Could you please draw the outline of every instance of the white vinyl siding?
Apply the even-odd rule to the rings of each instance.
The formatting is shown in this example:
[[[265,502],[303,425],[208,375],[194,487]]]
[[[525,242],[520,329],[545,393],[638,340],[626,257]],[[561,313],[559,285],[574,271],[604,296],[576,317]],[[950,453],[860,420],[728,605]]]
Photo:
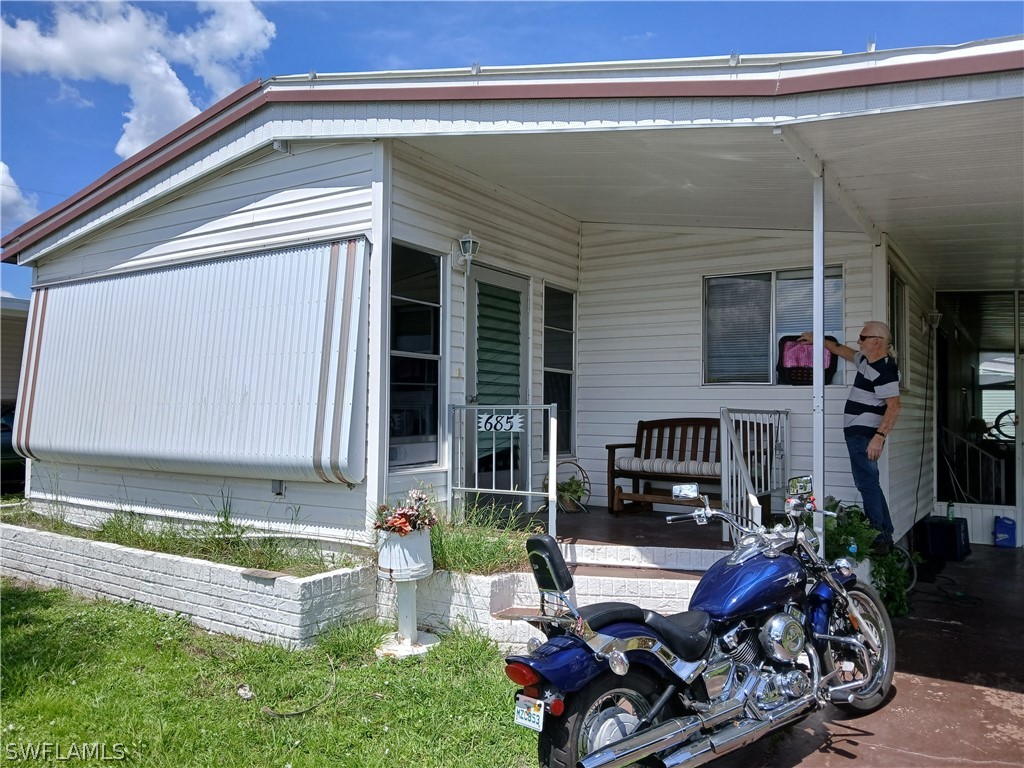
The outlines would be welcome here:
[[[901,343],[896,360],[901,372],[901,410],[892,435],[887,439],[880,466],[888,479],[888,485],[883,485],[897,537],[909,530],[915,522],[929,513],[935,496],[934,485],[935,463],[942,458],[933,452],[934,438],[935,390],[934,355],[928,347],[934,336],[922,328],[919,318],[926,317],[934,306],[934,293],[892,248],[877,249],[885,253],[885,265],[898,271],[905,285],[905,314],[911,320],[907,323],[905,339]],[[883,280],[887,278],[888,268],[878,271]],[[888,311],[879,311],[879,318],[886,319]],[[885,290],[887,308],[892,300]]]
[[[24,394],[15,429],[15,444],[31,457],[54,463],[314,482],[359,483],[365,475],[366,343],[366,239],[266,252],[41,289],[32,296],[33,329],[22,388]]]
[[[702,275],[750,272],[759,269],[801,269],[811,262],[811,233],[752,233],[748,231],[702,230],[672,232],[590,225],[584,227],[578,314],[578,456],[594,481],[594,502],[605,503],[607,443],[628,442],[634,437],[637,420],[671,416],[718,416],[720,407],[790,409],[793,432],[792,459],[794,471],[810,471],[812,462],[811,389],[807,387],[748,385],[702,386]],[[844,269],[845,338],[855,335],[872,310],[872,246],[857,234],[830,234],[826,239],[826,261]],[[842,419],[846,387],[826,387],[826,486],[835,497],[851,499],[855,494],[842,435]],[[833,383],[840,385],[853,383],[842,368]]]
[[[112,512],[132,512],[150,517],[215,522],[226,512],[233,522],[258,528],[276,530],[300,537],[322,538],[356,544],[372,542],[373,531],[367,531],[365,523],[367,499],[364,484],[350,488],[346,485],[287,481],[282,496],[275,495],[269,480],[225,477],[212,474],[202,475],[76,465],[63,465],[32,461],[31,492],[34,502],[49,505],[71,522],[89,522],[103,519]]]
[[[528,337],[534,341],[529,351],[529,401],[540,404],[543,391],[543,319],[541,311],[544,280],[575,290],[579,275],[578,222],[510,192],[485,184],[477,177],[443,163],[400,142],[395,142],[391,215],[392,239],[442,256],[443,267],[451,274],[446,314],[450,321],[450,345],[445,365],[450,377],[445,381],[447,403],[465,403],[466,393],[466,273],[451,268],[448,257],[453,241],[469,230],[482,242],[474,263],[529,278]],[[415,476],[394,474],[389,480],[389,496],[420,482],[429,482],[443,495],[445,479],[444,471],[418,471]],[[534,435],[534,478],[541,479],[547,470],[542,454],[542,433]],[[441,461],[447,468],[449,444],[444,440]]]
[[[195,260],[365,234],[370,230],[372,210],[370,195],[373,162],[372,143],[305,144],[293,141],[288,155],[277,152],[256,156],[243,165],[192,188],[188,194],[139,213],[110,232],[81,243],[72,253],[40,262],[34,281],[41,284],[186,262]]]

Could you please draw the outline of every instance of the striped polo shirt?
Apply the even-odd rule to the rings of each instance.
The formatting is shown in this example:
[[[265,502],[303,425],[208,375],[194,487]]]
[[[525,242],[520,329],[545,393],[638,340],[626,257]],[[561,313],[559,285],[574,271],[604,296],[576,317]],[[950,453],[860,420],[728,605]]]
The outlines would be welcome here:
[[[886,356],[870,364],[862,352],[856,352],[853,363],[858,371],[846,403],[844,414],[844,433],[853,434],[873,435],[881,424],[886,408],[886,398],[900,397],[900,374],[894,358]]]

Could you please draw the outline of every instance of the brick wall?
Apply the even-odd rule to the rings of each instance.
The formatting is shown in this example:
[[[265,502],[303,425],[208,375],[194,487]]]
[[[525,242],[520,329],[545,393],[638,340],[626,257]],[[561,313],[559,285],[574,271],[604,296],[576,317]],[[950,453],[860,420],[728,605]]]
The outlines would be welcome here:
[[[373,617],[376,571],[374,566],[340,570],[305,578],[260,576],[242,568],[124,547],[4,524],[0,528],[0,570],[5,576],[22,579],[45,586],[62,587],[87,596],[149,605],[160,611],[185,614],[204,628],[253,640],[300,647],[310,645],[318,633],[333,625]]]

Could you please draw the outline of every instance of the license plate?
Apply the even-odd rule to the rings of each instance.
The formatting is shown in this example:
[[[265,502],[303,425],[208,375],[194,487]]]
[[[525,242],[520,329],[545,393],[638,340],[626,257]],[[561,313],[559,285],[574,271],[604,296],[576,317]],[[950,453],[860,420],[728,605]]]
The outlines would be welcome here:
[[[543,730],[544,711],[544,704],[542,701],[519,694],[515,704],[514,723],[539,732]]]

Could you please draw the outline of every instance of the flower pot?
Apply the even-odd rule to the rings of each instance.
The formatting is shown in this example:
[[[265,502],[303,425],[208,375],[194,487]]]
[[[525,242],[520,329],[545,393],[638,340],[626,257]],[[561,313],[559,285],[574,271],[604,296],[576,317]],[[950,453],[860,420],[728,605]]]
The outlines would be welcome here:
[[[377,542],[378,556],[378,573],[380,577],[394,581],[411,581],[425,578],[433,572],[433,564],[429,529],[417,529],[403,536],[389,531],[381,531]]]

